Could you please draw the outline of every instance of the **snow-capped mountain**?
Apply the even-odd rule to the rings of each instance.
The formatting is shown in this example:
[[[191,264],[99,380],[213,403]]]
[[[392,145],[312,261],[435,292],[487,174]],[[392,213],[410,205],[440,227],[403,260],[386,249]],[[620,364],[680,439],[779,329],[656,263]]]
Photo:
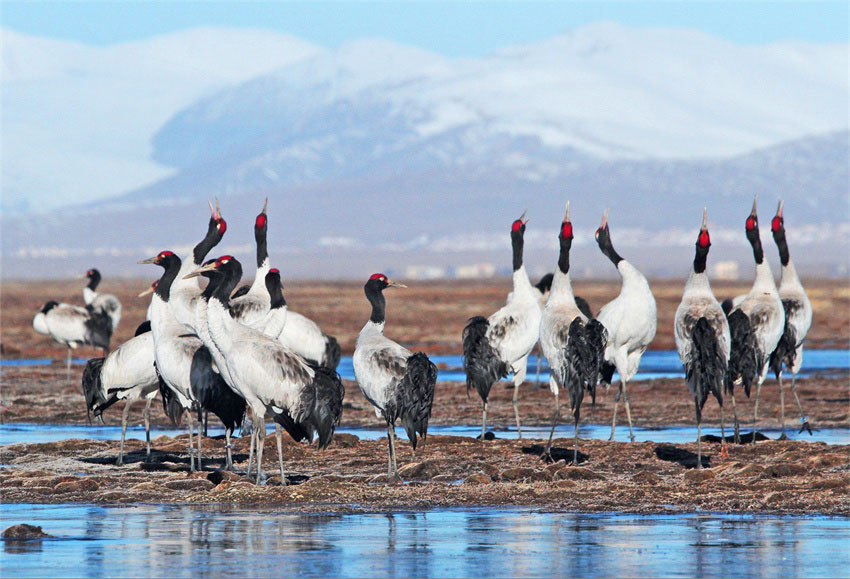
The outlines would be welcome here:
[[[117,47],[94,48],[3,34],[3,268],[9,276],[65,275],[102,260],[100,268],[134,276],[133,260],[166,248],[186,250],[204,230],[206,199],[218,195],[230,227],[224,250],[251,254],[253,218],[267,194],[270,198],[270,252],[290,261],[289,274],[314,277],[359,276],[361,267],[384,269],[422,261],[448,265],[503,251],[502,227],[526,207],[535,222],[529,241],[532,262],[551,245],[546,227],[560,222],[564,201],[571,199],[576,222],[592,233],[605,206],[629,237],[624,243],[647,251],[633,260],[656,274],[679,274],[675,259],[691,250],[692,229],[707,205],[717,243],[728,242],[737,259],[748,257],[740,226],[755,193],[769,209],[781,195],[786,200],[790,241],[847,253],[849,126],[848,46],[787,43],[757,46],[736,45],[692,30],[635,29],[603,22],[532,45],[510,47],[479,59],[453,59],[383,40],[361,40],[333,51],[269,33],[254,43],[254,31],[194,31]],[[834,260],[823,252],[811,252],[820,272],[835,273]],[[81,202],[57,211],[49,207],[56,194]],[[43,211],[24,214],[7,211],[24,200]]]

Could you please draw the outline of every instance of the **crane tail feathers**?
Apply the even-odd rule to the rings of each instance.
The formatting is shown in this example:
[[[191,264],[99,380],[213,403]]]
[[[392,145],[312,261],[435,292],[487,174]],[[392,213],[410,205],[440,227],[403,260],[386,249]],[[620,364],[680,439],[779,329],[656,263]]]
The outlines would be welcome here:
[[[427,436],[428,423],[430,419],[434,396],[437,377],[437,368],[424,353],[419,352],[412,355],[407,362],[407,371],[397,387],[395,398],[388,404],[384,411],[384,415],[388,423],[394,423],[400,417],[414,450],[416,449],[419,435],[424,442]]]
[[[735,382],[740,379],[744,387],[746,397],[750,396],[751,388],[758,376],[760,367],[759,358],[761,357],[755,335],[749,319],[745,313],[739,309],[732,312],[728,317],[731,338],[730,357],[724,385],[724,391],[730,394],[734,392]]]
[[[727,366],[715,333],[709,322],[705,317],[701,317],[695,325],[692,333],[693,349],[692,359],[686,370],[686,379],[691,393],[697,402],[696,408],[697,420],[701,422],[701,412],[709,394],[713,394],[722,408],[722,394],[724,379],[727,373]]]
[[[487,401],[491,387],[497,381],[507,376],[509,369],[508,364],[501,360],[496,352],[487,339],[487,331],[489,327],[489,321],[482,316],[476,316],[469,319],[462,333],[463,352],[464,357],[463,362],[466,375],[467,393],[475,389],[483,401]]]
[[[295,441],[312,441],[317,433],[319,449],[325,449],[332,441],[334,432],[340,421],[342,412],[342,403],[345,390],[339,374],[334,370],[321,366],[309,364],[314,371],[314,378],[311,384],[304,389],[301,394],[301,406],[299,414],[295,416],[286,411],[275,415],[274,420],[282,426]]]

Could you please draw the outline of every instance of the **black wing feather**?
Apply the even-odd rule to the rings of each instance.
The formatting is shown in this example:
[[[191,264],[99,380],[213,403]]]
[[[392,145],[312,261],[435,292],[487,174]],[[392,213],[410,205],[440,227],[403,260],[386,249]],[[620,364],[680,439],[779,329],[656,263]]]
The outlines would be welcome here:
[[[467,389],[468,394],[474,388],[485,403],[488,398],[490,389],[495,382],[507,376],[509,371],[509,365],[501,360],[496,352],[487,339],[487,331],[489,327],[489,321],[482,316],[476,316],[469,319],[463,331],[462,336]]]

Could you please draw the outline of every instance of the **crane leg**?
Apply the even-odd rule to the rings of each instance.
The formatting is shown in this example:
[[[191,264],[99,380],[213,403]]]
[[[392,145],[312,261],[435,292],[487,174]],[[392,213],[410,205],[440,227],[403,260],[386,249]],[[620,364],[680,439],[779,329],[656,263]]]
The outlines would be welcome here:
[[[256,430],[257,458],[257,484],[262,485],[265,483],[266,477],[262,467],[262,461],[265,438],[265,416],[256,415],[257,419],[254,426]]]
[[[225,470],[229,471],[233,471],[232,452],[232,445],[231,441],[232,433],[231,429],[227,428],[225,430],[226,445],[225,443],[226,455],[226,461]]]
[[[152,402],[153,398],[147,398],[146,405],[144,413],[144,417],[146,436],[146,459],[150,460],[151,453],[150,438],[150,409]]]
[[[724,411],[723,406],[721,401],[720,406],[720,413],[721,435],[721,450],[720,455],[722,459],[728,458],[728,449],[725,437],[724,422]]]
[[[116,465],[120,466],[124,464],[123,459],[124,451],[124,447],[126,432],[129,411],[131,405],[129,401],[126,401],[122,414],[122,431],[120,444],[119,455],[117,460]]]
[[[286,486],[286,480],[284,468],[283,463],[283,453],[282,434],[282,430],[279,424],[275,421],[275,431],[276,443],[278,452],[279,466],[280,470],[281,486]]]
[[[390,422],[388,425],[388,447],[389,447],[387,482],[392,484],[398,480],[395,450],[395,435],[393,426]]]
[[[249,460],[247,472],[246,476],[250,479],[253,464],[254,456],[256,429],[252,423],[252,428],[250,441],[249,446]]]
[[[194,423],[194,417],[190,408],[190,411],[186,413],[187,417],[188,426],[189,434],[189,452],[190,468],[190,472],[195,472],[194,453],[195,452],[193,439]]]
[[[629,424],[630,442],[634,442],[635,440],[630,409],[630,402],[628,394],[627,386],[627,382],[625,380],[621,380],[623,390],[623,394],[628,421]]]
[[[576,412],[574,421],[575,425],[574,440],[574,454],[572,463],[574,466],[578,464],[577,460],[578,448],[578,438],[579,438],[578,434],[579,416],[578,412]]]
[[[615,434],[616,420],[619,401],[622,393],[623,388],[623,384],[621,380],[619,387],[619,391],[617,395],[615,395],[615,403],[613,413],[611,434],[608,441],[613,441]]]
[[[72,357],[72,350],[69,346],[66,364],[66,379],[69,384],[70,382],[70,373]]]
[[[809,423],[809,418],[805,414],[802,408],[796,389],[796,373],[792,373],[792,379],[791,390],[794,395],[797,404],[801,415],[800,420],[801,425],[799,433],[803,433],[803,430],[807,430],[810,435],[813,435],[812,430]]]
[[[782,372],[780,371],[777,377],[779,388],[780,394],[781,416],[781,434],[779,438],[781,440],[786,440],[787,436],[785,430],[785,419],[784,396],[784,388],[782,376]]]
[[[480,438],[483,442],[485,439],[486,428],[487,410],[487,401],[483,401],[482,427],[482,430]]]
[[[522,381],[520,380],[518,384],[515,376],[514,382],[513,403],[513,409],[515,414],[516,426],[517,424],[518,439],[522,441],[522,436],[520,418],[518,408],[518,398],[519,388]]]
[[[739,421],[737,413],[735,396],[734,391],[731,393],[732,405],[733,409],[734,427],[734,440],[733,438],[735,444],[740,444],[739,425]]]
[[[753,433],[752,444],[754,445],[756,442],[757,422],[759,401],[761,385],[761,380],[759,379],[757,386],[754,406],[753,423]]]
[[[546,457],[550,457],[551,446],[553,438],[555,428],[559,418],[560,413],[559,396],[556,390],[555,397],[555,401],[553,413],[552,424],[548,440],[543,456]]]
[[[198,454],[197,458],[198,470],[201,471],[203,470],[202,461],[202,424],[200,420],[198,424],[197,441],[197,450]]]

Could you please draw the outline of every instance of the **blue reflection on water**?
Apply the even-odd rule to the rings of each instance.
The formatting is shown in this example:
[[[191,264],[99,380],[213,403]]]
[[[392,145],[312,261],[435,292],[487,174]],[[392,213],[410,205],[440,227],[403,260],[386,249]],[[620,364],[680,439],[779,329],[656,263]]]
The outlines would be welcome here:
[[[805,350],[803,366],[798,376],[805,377],[813,375],[846,376],[850,370],[850,350]],[[651,350],[645,353],[641,360],[638,373],[632,380],[643,380],[659,378],[684,377],[682,366],[676,351]],[[438,381],[465,381],[462,356],[452,355],[450,356],[430,356],[431,360],[441,368],[438,373]],[[52,359],[35,359],[31,360],[5,359],[0,361],[0,365],[12,367],[21,366],[38,366],[52,363]],[[344,379],[354,380],[352,357],[343,357],[337,370]],[[535,377],[537,369],[537,357],[533,355],[529,357],[528,372],[528,379]],[[541,380],[548,382],[548,365],[541,359]],[[73,364],[86,364],[86,359],[74,359]]]
[[[847,518],[702,515],[641,516],[617,514],[540,513],[524,509],[446,509],[410,512],[347,514],[292,514],[273,510],[220,507],[159,506],[106,507],[82,505],[2,505],[0,512],[7,524],[22,522],[39,525],[56,538],[23,544],[3,543],[3,576],[65,576],[224,576],[238,567],[248,576],[402,577],[659,576],[753,577],[849,576],[850,552],[845,548],[850,522]]]
[[[120,441],[120,425],[35,424],[31,423],[0,423],[0,445],[22,443],[28,444],[54,442],[69,439],[89,439],[105,441]],[[635,426],[634,430],[636,442],[652,441],[659,443],[679,444],[695,442],[696,430],[694,426],[670,426],[651,428]],[[850,431],[846,428],[815,429],[813,437],[805,433],[800,434],[791,429],[786,432],[790,439],[806,442],[824,442],[828,444],[850,444]],[[480,425],[429,425],[429,435],[449,435],[475,438],[480,434]],[[335,432],[353,434],[364,440],[375,440],[386,436],[386,428],[353,427],[342,425]],[[579,428],[579,438],[607,440],[610,434],[610,424],[592,424],[582,423]],[[527,439],[548,439],[550,426],[523,425],[523,436]],[[151,428],[152,439],[160,435],[176,436],[187,432],[186,427],[169,429]],[[573,424],[559,424],[555,431],[555,438],[572,438],[574,431]],[[144,426],[135,425],[127,428],[127,439],[145,440]],[[497,437],[507,439],[518,439],[515,427],[491,429]],[[219,436],[225,433],[220,423],[211,424],[208,431],[208,436]],[[769,438],[776,439],[780,434],[780,429],[758,429]],[[721,435],[719,427],[703,427],[703,434]],[[615,440],[628,441],[628,428],[622,428]],[[273,434],[273,426],[267,424],[267,429]]]

